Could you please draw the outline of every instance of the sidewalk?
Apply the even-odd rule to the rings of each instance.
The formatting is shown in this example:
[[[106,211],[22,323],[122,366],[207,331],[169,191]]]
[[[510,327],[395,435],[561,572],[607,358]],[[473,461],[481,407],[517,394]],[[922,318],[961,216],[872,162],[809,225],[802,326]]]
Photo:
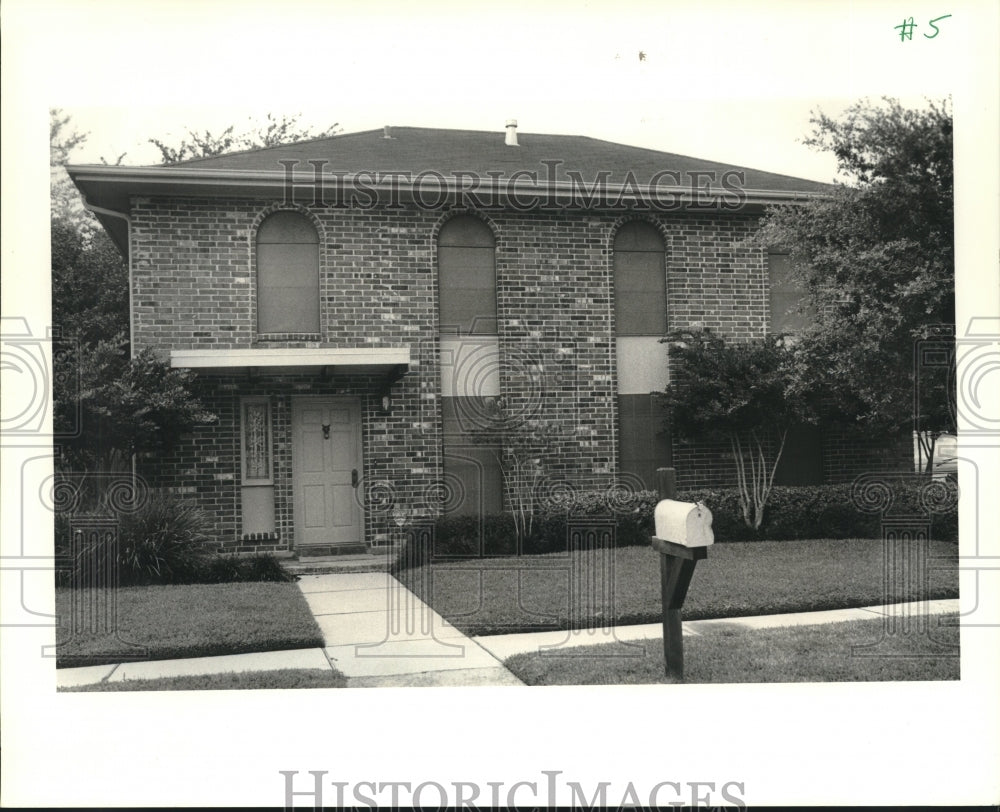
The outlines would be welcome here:
[[[523,685],[502,663],[509,656],[548,648],[603,644],[610,642],[662,638],[661,623],[582,630],[467,637],[386,572],[305,575],[297,582],[324,636],[324,648],[278,651],[61,669],[56,672],[57,688],[69,688],[101,682],[232,672],[266,671],[284,668],[328,670],[334,667],[347,677],[349,687],[391,687]],[[755,629],[867,619],[902,613],[938,614],[958,611],[958,599],[839,610],[684,622],[683,633],[692,636],[717,623]]]
[[[823,624],[859,620],[868,620],[893,615],[920,613],[930,615],[959,612],[959,599],[950,599],[836,610],[688,621],[682,623],[683,636],[696,636],[712,626],[725,626],[752,629],[760,629]],[[659,623],[566,631],[484,636],[472,638],[499,659],[504,660],[513,655],[549,649],[651,639],[662,640],[664,627]]]

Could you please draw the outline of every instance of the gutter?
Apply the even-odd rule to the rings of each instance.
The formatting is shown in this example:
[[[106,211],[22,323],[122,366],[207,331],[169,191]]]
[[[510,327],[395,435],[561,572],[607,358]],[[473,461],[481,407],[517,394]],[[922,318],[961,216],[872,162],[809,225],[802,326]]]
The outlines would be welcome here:
[[[519,170],[510,175],[497,178],[476,173],[454,173],[451,177],[435,171],[415,174],[409,171],[379,172],[372,170],[350,173],[291,172],[283,170],[212,170],[172,167],[127,167],[96,165],[67,166],[70,176],[78,186],[82,183],[117,183],[130,186],[145,186],[153,194],[159,186],[215,189],[222,183],[239,189],[282,190],[290,184],[298,191],[326,186],[333,188],[351,187],[372,192],[424,191],[459,195],[501,193],[507,197],[520,194],[533,194],[556,198],[561,193],[580,195],[587,187],[572,181],[538,181],[537,173]],[[683,203],[717,203],[738,196],[733,192],[717,187],[699,187],[694,195],[690,186],[676,185],[671,186],[630,183],[602,183],[600,196],[594,195],[595,201],[610,198],[620,201],[640,200],[643,193]],[[827,197],[827,193],[816,191],[781,191],[738,188],[744,203],[780,203]],[[483,187],[471,188],[464,182],[475,177],[491,183]]]

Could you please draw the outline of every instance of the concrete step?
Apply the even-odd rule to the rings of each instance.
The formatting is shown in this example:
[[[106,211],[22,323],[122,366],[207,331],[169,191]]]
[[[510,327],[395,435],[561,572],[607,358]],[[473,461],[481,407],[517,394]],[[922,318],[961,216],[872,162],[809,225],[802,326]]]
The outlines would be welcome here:
[[[282,565],[289,573],[297,575],[313,575],[337,573],[387,572],[395,557],[392,552],[379,551],[374,553],[366,553],[347,555],[311,556],[299,559],[289,559],[282,561]]]

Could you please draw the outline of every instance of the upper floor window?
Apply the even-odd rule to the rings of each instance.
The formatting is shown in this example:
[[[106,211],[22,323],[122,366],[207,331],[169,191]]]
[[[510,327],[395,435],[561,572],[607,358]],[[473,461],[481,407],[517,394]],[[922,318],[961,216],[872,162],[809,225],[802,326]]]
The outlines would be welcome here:
[[[770,333],[797,333],[812,322],[812,317],[808,309],[804,304],[805,291],[794,275],[790,259],[788,254],[768,253],[769,283]]]
[[[644,222],[629,222],[620,228],[614,239],[614,288],[616,331],[617,336],[657,335],[662,336],[666,331],[666,304],[665,249],[662,237],[654,227]]]
[[[441,228],[438,238],[439,324],[444,331],[454,327],[462,334],[497,335],[495,240],[490,228],[476,217],[463,215],[451,219]]]
[[[259,227],[256,240],[257,258],[257,308],[258,332],[263,334],[274,333],[318,334],[320,329],[319,260],[319,240],[317,232],[311,221],[303,214],[293,211],[279,211],[268,216]]]

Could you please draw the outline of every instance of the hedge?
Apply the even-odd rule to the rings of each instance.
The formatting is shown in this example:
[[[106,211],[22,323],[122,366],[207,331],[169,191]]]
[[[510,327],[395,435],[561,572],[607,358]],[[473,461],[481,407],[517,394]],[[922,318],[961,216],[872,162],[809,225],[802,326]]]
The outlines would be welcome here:
[[[814,486],[776,486],[771,493],[761,528],[755,532],[743,522],[737,488],[678,491],[678,500],[704,503],[713,512],[713,527],[716,543],[773,540],[864,538],[881,538],[883,514],[863,511],[855,504],[852,484]],[[522,554],[535,554],[566,551],[568,522],[592,517],[615,524],[617,546],[646,545],[654,527],[653,514],[659,497],[653,491],[611,493],[594,491],[578,493],[546,506],[534,517],[532,533],[523,541]],[[434,523],[433,548],[434,558],[466,558],[508,556],[517,553],[514,523],[510,514],[490,514],[482,517],[449,515],[438,518]],[[887,517],[930,519],[932,539],[957,542],[957,494],[953,483],[938,482],[928,491],[926,483],[893,481],[894,504]],[[423,551],[410,548],[401,557],[406,563],[399,566],[415,566],[423,560]]]
[[[713,531],[717,542],[808,539],[813,538],[881,538],[883,513],[862,511],[854,502],[852,483],[818,486],[776,486],[770,495],[761,528],[755,532],[742,521],[738,489],[701,489],[678,492],[678,500],[703,502],[713,513]],[[954,485],[939,482],[929,494],[922,483],[892,482],[894,501],[891,511],[884,517],[890,520],[894,517],[931,520],[931,538],[943,541],[957,541],[957,515]]]

